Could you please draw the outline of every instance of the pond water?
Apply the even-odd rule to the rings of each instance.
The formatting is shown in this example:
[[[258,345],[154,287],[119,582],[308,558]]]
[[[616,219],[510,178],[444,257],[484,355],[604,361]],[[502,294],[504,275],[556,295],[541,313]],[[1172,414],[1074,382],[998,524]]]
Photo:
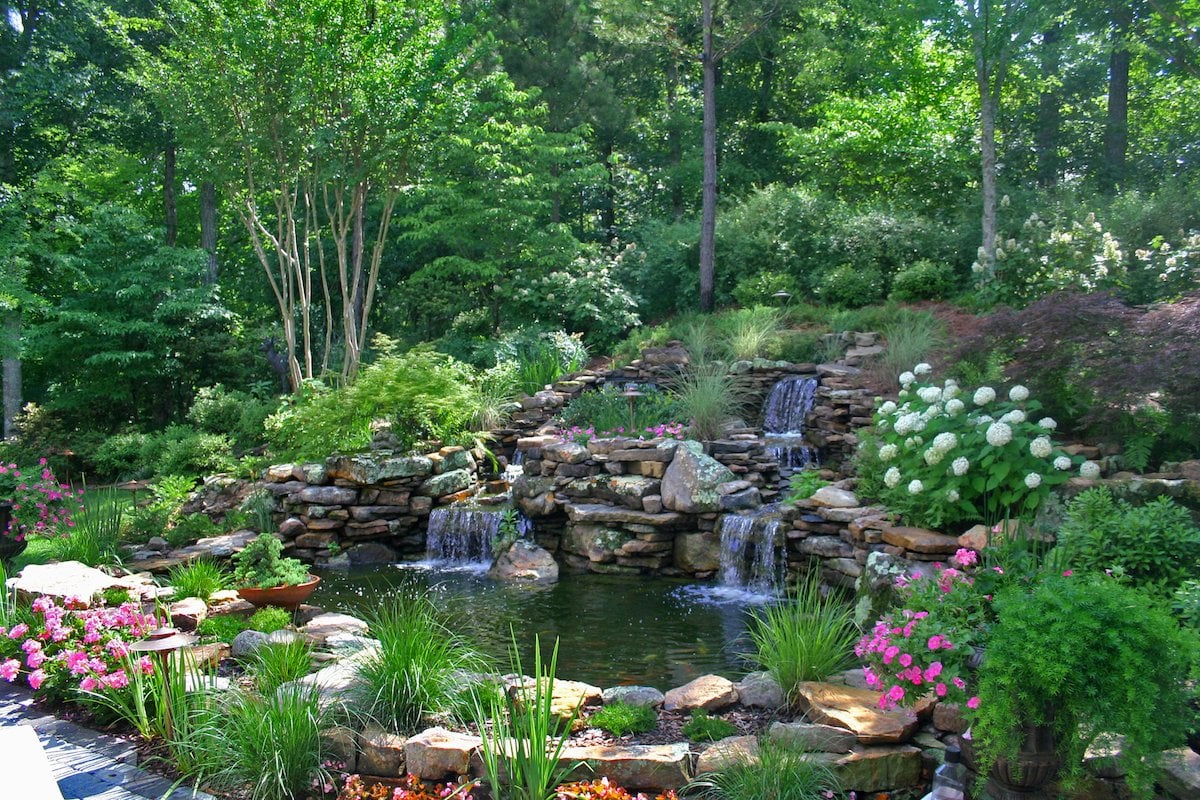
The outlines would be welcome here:
[[[381,600],[409,580],[428,590],[454,632],[475,643],[503,669],[510,664],[511,637],[514,633],[526,673],[531,671],[534,636],[540,635],[545,657],[556,636],[560,640],[557,676],[602,686],[649,685],[665,691],[709,672],[735,679],[753,668],[742,655],[749,649],[746,629],[752,611],[764,598],[724,591],[710,585],[664,578],[564,574],[558,583],[542,586],[508,584],[490,580],[477,569],[445,569],[425,563],[321,573],[322,583],[310,602],[323,608],[363,616],[378,608]]]

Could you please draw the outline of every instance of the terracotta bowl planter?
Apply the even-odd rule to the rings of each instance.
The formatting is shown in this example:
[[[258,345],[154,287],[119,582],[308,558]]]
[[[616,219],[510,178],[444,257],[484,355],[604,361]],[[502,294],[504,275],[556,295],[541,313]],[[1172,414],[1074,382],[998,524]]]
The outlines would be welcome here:
[[[240,597],[257,607],[274,606],[283,608],[290,611],[296,610],[298,606],[310,597],[320,582],[320,577],[310,574],[307,582],[296,585],[266,588],[244,587],[237,590]]]

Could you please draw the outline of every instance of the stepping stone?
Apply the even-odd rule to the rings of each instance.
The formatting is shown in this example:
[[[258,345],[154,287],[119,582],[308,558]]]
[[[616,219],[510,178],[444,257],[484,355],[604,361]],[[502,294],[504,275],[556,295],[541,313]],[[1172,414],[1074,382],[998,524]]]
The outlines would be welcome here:
[[[33,727],[19,724],[0,728],[0,774],[4,775],[5,793],[23,800],[63,800],[63,796],[55,779],[49,761]]]

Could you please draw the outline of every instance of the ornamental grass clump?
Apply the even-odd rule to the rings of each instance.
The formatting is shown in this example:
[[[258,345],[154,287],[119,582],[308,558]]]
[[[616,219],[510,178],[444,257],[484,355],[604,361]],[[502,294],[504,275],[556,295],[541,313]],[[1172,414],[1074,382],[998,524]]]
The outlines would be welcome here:
[[[859,455],[860,473],[864,486],[911,524],[935,527],[962,521],[994,523],[1003,519],[1031,519],[1052,488],[1068,480],[1077,468],[1083,477],[1094,477],[1099,471],[1093,462],[1080,463],[1054,445],[1055,419],[1039,415],[1041,407],[1024,386],[1013,386],[1003,398],[990,386],[965,391],[952,378],[937,386],[929,380],[933,369],[926,363],[900,375],[899,400],[883,402],[874,413],[872,435],[866,437]]]

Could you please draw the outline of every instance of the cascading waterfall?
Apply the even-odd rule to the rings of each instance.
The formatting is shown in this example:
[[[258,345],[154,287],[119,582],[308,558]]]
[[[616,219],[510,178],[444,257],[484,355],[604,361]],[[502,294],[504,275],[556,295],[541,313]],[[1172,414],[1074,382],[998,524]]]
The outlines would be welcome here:
[[[786,475],[816,462],[816,451],[804,438],[804,423],[815,402],[815,394],[818,383],[816,379],[795,376],[783,379],[774,385],[765,403],[763,430],[769,454],[779,462],[781,470]]]
[[[503,511],[452,505],[432,510],[429,518],[426,541],[426,555],[428,560],[440,566],[447,567],[488,568],[493,558],[493,542],[497,536],[503,517]]]
[[[725,589],[757,595],[777,596],[783,592],[786,576],[786,557],[784,553],[784,535],[777,506],[765,506],[749,514],[727,514],[722,517],[720,528],[720,557],[719,580]]]

